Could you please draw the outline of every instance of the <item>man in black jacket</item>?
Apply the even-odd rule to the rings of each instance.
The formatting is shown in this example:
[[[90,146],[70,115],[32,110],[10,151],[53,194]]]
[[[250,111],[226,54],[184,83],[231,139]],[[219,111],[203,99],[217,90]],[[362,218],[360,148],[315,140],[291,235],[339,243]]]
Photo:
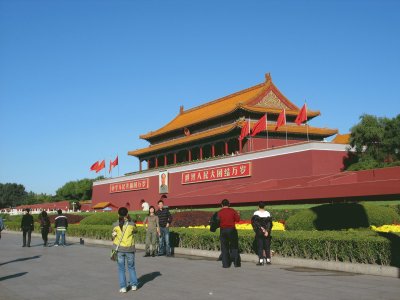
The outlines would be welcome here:
[[[31,234],[34,229],[34,221],[29,209],[26,209],[26,211],[21,221],[21,229],[23,233],[23,246],[21,247],[30,247],[31,239]],[[28,241],[26,241],[26,235],[28,235]]]
[[[68,221],[66,216],[62,215],[62,210],[60,209],[57,211],[58,215],[55,219],[56,237],[55,247],[59,246],[59,240],[61,235],[61,242],[62,246],[65,246],[65,237],[66,231],[68,227]]]
[[[169,239],[169,227],[172,221],[172,217],[168,209],[164,207],[164,203],[162,199],[158,201],[158,206],[159,208],[156,213],[159,219],[160,232],[159,243],[159,256],[166,254],[167,257],[172,255],[171,254],[171,249]]]

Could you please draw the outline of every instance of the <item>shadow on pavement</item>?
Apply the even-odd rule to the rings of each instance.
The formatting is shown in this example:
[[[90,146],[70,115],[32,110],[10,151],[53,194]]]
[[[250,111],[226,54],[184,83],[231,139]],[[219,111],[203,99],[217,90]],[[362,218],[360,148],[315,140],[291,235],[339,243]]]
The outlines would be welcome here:
[[[40,255],[36,255],[36,256],[21,258],[20,258],[6,262],[2,263],[0,263],[0,266],[15,262],[19,262],[28,260],[40,258],[42,256]]]
[[[0,282],[6,280],[22,276],[26,275],[29,272],[19,272],[21,273],[17,273],[15,274],[2,277],[0,277]]]
[[[156,278],[162,275],[161,273],[157,271],[158,272],[153,272],[146,274],[143,275],[138,278],[139,283],[139,287],[141,287],[145,285],[147,283],[154,280]]]

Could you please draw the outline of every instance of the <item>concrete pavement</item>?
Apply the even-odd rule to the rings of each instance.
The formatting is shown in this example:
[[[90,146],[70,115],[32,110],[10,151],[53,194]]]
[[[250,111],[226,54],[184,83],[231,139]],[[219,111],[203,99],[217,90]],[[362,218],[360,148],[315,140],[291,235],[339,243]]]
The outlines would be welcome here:
[[[164,299],[257,299],[265,298],[276,299],[397,299],[400,292],[400,279],[356,274],[286,266],[274,264],[269,266],[258,267],[253,263],[244,262],[241,268],[222,269],[220,262],[214,260],[188,256],[144,258],[142,250],[137,252],[136,261],[136,269],[141,285],[139,290],[122,294],[118,293],[118,280],[116,263],[109,260],[110,248],[98,246],[84,246],[74,243],[66,247],[42,247],[40,238],[34,236],[31,248],[21,248],[22,236],[3,232],[0,242],[0,300],[69,299],[125,299],[129,298]]]

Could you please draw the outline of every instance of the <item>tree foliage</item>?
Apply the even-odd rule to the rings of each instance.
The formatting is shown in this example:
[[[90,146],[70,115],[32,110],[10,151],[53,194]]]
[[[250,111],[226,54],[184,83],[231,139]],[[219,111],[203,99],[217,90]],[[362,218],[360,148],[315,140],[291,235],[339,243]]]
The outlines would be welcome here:
[[[25,188],[22,184],[12,183],[0,183],[0,207],[6,208],[7,207],[14,207],[22,204],[26,201],[28,194],[25,189]]]
[[[381,118],[374,116],[365,114],[360,117],[360,122],[351,128],[350,144],[356,152],[350,155],[353,157],[347,167],[348,170],[356,170],[376,168],[391,166],[400,165],[400,115],[398,115],[394,118]]]
[[[93,179],[85,179],[87,178],[79,180],[73,181],[68,182],[56,191],[55,199],[60,201],[61,200],[73,200],[77,201],[82,200],[90,200],[92,196],[92,191]],[[96,180],[101,178],[101,177],[94,179]]]

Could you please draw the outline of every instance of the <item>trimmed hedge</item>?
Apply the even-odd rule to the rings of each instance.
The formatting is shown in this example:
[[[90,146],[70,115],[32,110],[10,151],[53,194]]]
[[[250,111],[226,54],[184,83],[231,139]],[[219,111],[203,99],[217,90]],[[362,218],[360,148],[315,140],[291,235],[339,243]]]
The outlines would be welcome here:
[[[399,216],[393,208],[383,206],[371,205],[363,205],[356,203],[341,203],[337,204],[331,204],[323,205],[304,210],[303,210],[288,218],[285,225],[287,230],[339,230],[353,228],[367,228],[371,225],[379,226],[387,224],[393,224],[399,221]]]
[[[285,257],[292,257],[321,260],[361,263],[400,266],[400,235],[389,233],[379,233],[368,230],[349,230],[347,231],[298,231],[274,232],[272,240],[272,249],[278,254]],[[207,250],[220,250],[219,234],[200,229],[175,228],[171,228],[170,237],[172,247],[180,247]],[[67,235],[81,237],[86,237],[107,240],[111,240],[111,226],[107,225],[69,225]],[[255,253],[254,234],[250,231],[239,231],[239,246],[242,253]],[[135,239],[137,243],[144,243],[145,239],[145,232],[143,228],[139,227]],[[9,230],[19,230],[19,223],[6,223]],[[39,226],[35,226],[35,232],[40,231]]]

